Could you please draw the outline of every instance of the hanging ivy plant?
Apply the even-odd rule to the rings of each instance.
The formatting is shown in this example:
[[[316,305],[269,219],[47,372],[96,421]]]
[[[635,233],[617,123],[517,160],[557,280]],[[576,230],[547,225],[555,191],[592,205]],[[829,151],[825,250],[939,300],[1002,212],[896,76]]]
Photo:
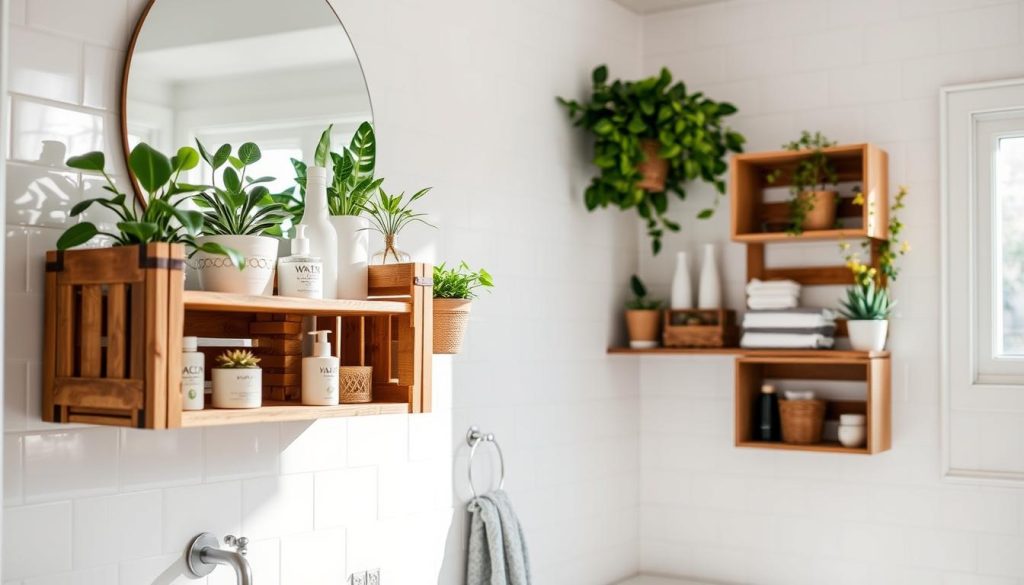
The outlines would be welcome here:
[[[595,140],[593,163],[601,170],[585,191],[585,203],[588,210],[614,205],[623,210],[634,209],[645,220],[654,255],[659,253],[664,230],[679,231],[680,225],[667,217],[670,191],[683,200],[686,196],[684,183],[698,179],[713,184],[718,193],[713,204],[698,214],[700,220],[711,217],[725,191],[723,175],[728,168],[724,158],[730,152],[741,152],[745,137],[723,125],[723,119],[738,110],[732,104],[711,100],[699,92],[688,94],[684,82],[673,83],[671,72],[663,68],[659,75],[638,81],[608,81],[608,68],[603,64],[592,72],[593,90],[589,101],[580,102],[559,98],[575,125],[593,133]]]

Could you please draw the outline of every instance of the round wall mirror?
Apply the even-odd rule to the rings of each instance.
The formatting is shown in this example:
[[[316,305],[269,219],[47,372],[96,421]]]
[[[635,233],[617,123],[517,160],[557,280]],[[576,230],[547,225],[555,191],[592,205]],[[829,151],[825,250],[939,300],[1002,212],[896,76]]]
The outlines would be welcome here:
[[[310,161],[323,129],[333,123],[332,143],[346,145],[361,121],[372,121],[372,109],[364,76],[352,43],[340,20],[326,0],[151,0],[137,24],[125,67],[122,91],[122,133],[126,154],[141,141],[169,155],[182,145],[195,146],[196,138],[212,149],[227,142],[236,147],[251,140],[261,147],[263,158],[251,170],[251,176],[276,176],[276,184],[267,185],[273,193],[290,186],[295,175],[290,159]],[[192,172],[209,172],[202,164]],[[209,179],[200,175],[195,180]]]

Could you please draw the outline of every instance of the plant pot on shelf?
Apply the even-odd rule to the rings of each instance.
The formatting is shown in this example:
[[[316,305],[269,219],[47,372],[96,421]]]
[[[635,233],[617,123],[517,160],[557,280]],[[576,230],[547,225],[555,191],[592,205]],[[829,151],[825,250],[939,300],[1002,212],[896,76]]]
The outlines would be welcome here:
[[[888,320],[847,320],[847,329],[852,349],[859,351],[872,351],[874,352],[883,351],[886,343],[888,328]]]
[[[636,166],[643,178],[636,185],[647,191],[652,192],[664,191],[667,177],[669,164],[667,160],[659,157],[660,143],[657,139],[642,139],[640,145],[645,158]]]
[[[367,298],[368,292],[369,234],[370,224],[367,218],[353,215],[333,215],[328,218],[336,233],[338,245],[337,260],[337,298],[363,300]]]
[[[804,191],[798,196],[805,201],[808,209],[802,225],[803,230],[826,230],[834,227],[836,221],[837,191]]]
[[[455,354],[460,353],[462,345],[468,325],[471,306],[471,299],[443,298],[434,298],[433,303],[433,354]]]
[[[262,403],[262,370],[258,368],[213,368],[211,374],[213,391],[212,396],[212,404],[213,408],[239,409],[260,408]]]
[[[634,349],[648,349],[657,347],[658,343],[662,312],[658,310],[627,310],[625,313],[630,343],[630,347]]]
[[[197,243],[214,242],[238,251],[245,259],[244,269],[240,270],[225,256],[198,251],[188,262],[197,271],[201,288],[206,291],[254,295],[273,295],[274,277],[279,244],[277,239],[269,236],[247,235],[214,235],[197,238]]]

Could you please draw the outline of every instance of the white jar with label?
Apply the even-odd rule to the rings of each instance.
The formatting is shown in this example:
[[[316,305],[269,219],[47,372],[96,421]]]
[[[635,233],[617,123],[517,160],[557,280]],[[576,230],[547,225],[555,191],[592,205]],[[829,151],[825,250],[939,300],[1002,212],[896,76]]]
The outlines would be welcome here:
[[[310,243],[305,233],[308,226],[301,224],[295,226],[296,233],[291,242],[291,255],[278,259],[278,296],[323,299],[323,266],[319,257],[310,255]]]
[[[861,414],[841,414],[839,422],[838,433],[839,442],[845,447],[854,448],[863,447],[866,441],[866,416]]]
[[[202,410],[204,406],[205,355],[198,351],[198,341],[196,337],[190,336],[184,336],[182,342],[182,372],[181,376],[182,392],[182,409],[188,411]]]
[[[212,402],[213,408],[237,409],[260,408],[262,401],[262,369],[257,368],[212,368],[212,383],[213,389]]]

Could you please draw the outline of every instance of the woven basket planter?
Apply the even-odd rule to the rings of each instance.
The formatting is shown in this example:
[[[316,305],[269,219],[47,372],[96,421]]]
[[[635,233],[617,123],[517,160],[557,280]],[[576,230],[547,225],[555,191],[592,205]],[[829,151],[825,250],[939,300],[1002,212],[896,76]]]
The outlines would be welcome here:
[[[781,400],[779,403],[783,443],[804,445],[820,443],[822,434],[825,410],[825,402],[821,400]]]
[[[339,371],[339,403],[344,404],[368,403],[372,401],[372,366],[340,366]]]
[[[471,305],[471,299],[457,299],[435,298],[433,302],[433,354],[456,354],[460,352],[468,324]]]

